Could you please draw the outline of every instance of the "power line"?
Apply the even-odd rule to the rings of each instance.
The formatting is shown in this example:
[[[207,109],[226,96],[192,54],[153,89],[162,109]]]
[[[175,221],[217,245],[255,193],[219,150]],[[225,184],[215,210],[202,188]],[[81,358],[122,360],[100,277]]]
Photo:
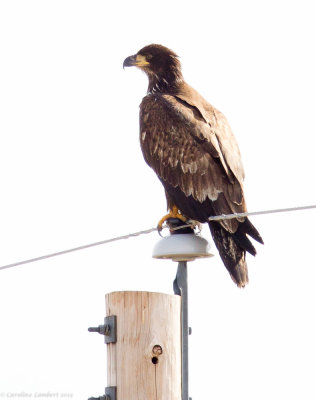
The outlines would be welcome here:
[[[215,216],[211,216],[207,219],[210,221],[216,221],[232,219],[237,218],[244,218],[242,217],[261,215],[278,213],[287,212],[299,211],[311,209],[315,209],[316,205],[312,205],[308,206],[304,206],[288,208],[258,211],[250,212],[237,213],[229,214],[223,214]],[[193,226],[188,224],[173,228],[173,231],[179,230],[188,227]]]
[[[316,205],[312,205],[308,206],[304,206],[288,208],[278,209],[260,211],[250,212],[239,213],[229,214],[225,215],[225,214],[218,216],[213,216],[209,217],[209,221],[216,221],[220,220],[237,218],[249,216],[261,215],[277,213],[288,212],[307,210],[316,208]]]
[[[14,267],[25,264],[31,263],[58,256],[82,250],[93,247],[110,243],[117,241],[151,233],[157,231],[157,227],[153,227],[148,229],[124,235],[119,236],[104,240],[68,249],[48,254],[41,256],[20,261],[10,264],[5,265],[0,267],[0,270],[2,270]],[[229,214],[225,214],[214,216],[209,217],[209,221],[216,221],[228,219],[240,218],[250,216],[289,212],[307,210],[316,208],[316,205],[310,205],[306,206],[287,208],[277,209],[249,212]],[[187,226],[182,226],[177,228],[174,228],[174,230],[182,229]]]
[[[1,270],[21,265],[38,261],[58,256],[77,251],[101,245],[106,244],[120,240],[126,239],[137,236],[150,233],[157,230],[157,228],[149,228],[151,229],[144,230],[137,232],[108,239],[101,241],[88,244],[76,247],[69,249],[56,252],[41,256],[21,261],[6,265],[0,267],[0,271]]]

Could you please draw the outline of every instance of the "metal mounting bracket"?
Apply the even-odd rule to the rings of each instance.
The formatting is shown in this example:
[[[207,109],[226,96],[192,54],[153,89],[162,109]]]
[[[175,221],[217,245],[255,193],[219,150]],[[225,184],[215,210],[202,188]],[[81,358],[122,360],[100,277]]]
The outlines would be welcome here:
[[[105,389],[105,393],[106,399],[104,400],[116,400],[116,386],[109,386],[111,387],[106,387]]]
[[[116,316],[112,315],[114,316],[108,316],[104,318],[104,325],[100,325],[97,327],[89,327],[88,330],[90,332],[96,332],[105,336],[105,342],[106,344],[111,343],[116,343],[117,339],[117,331]]]
[[[110,387],[106,387],[105,390],[105,394],[101,396],[97,397],[91,397],[87,400],[116,400],[116,387],[114,386]]]
[[[189,368],[188,361],[188,337],[191,332],[188,325],[188,296],[187,273],[187,261],[179,261],[178,266],[176,277],[173,283],[174,294],[181,296],[181,321],[182,347],[181,351],[182,359],[182,400],[190,400],[189,396],[188,383]]]

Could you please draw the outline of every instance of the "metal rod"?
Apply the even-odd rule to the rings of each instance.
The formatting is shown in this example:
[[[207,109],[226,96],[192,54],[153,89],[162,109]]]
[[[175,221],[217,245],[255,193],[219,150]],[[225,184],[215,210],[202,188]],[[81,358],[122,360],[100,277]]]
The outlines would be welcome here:
[[[180,261],[178,264],[177,274],[173,284],[174,293],[181,296],[181,324],[182,330],[181,334],[182,338],[181,346],[182,346],[181,352],[182,360],[182,400],[189,400],[189,392],[188,388],[189,378],[188,351],[188,338],[189,334],[188,317],[188,296],[187,273],[187,261]]]

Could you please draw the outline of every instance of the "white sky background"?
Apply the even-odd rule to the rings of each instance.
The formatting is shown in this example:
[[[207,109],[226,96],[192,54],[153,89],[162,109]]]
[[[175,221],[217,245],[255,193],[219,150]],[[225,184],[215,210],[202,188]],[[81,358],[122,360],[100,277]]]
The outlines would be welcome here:
[[[147,89],[147,77],[135,69],[122,70],[122,61],[148,43],[162,43],[180,54],[186,80],[227,116],[240,144],[246,175],[245,190],[249,211],[316,203],[315,173],[316,35],[314,1],[199,1],[121,2],[56,0],[52,1],[1,1],[0,6],[0,170],[1,190],[0,205],[1,265],[155,226],[165,211],[165,196],[159,181],[143,160],[138,141],[138,106]],[[190,370],[190,395],[195,399],[315,399],[316,328],[315,323],[315,215],[313,211],[253,217],[252,221],[265,239],[265,246],[257,245],[257,258],[248,257],[250,284],[244,291],[235,287],[215,250],[216,257],[189,265],[191,345]],[[102,336],[88,334],[87,327],[102,323],[105,312],[104,294],[116,290],[145,290],[171,293],[176,264],[151,259],[151,251],[159,236],[154,233],[148,235],[0,272],[0,393],[7,399],[11,393],[68,392],[77,400],[103,394],[106,383],[106,351]],[[202,235],[211,239],[206,226]]]

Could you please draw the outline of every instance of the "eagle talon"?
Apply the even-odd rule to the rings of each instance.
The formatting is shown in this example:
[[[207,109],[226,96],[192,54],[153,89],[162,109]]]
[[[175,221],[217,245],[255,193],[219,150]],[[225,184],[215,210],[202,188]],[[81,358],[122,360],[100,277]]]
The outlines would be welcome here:
[[[166,227],[164,225],[163,227],[164,220],[161,225],[161,223],[160,223],[161,221],[159,221],[157,226],[157,230],[160,236],[163,237],[161,234],[162,230]]]
[[[163,238],[165,236],[162,235],[162,231],[164,227],[161,227],[157,226],[157,229],[159,236]]]

